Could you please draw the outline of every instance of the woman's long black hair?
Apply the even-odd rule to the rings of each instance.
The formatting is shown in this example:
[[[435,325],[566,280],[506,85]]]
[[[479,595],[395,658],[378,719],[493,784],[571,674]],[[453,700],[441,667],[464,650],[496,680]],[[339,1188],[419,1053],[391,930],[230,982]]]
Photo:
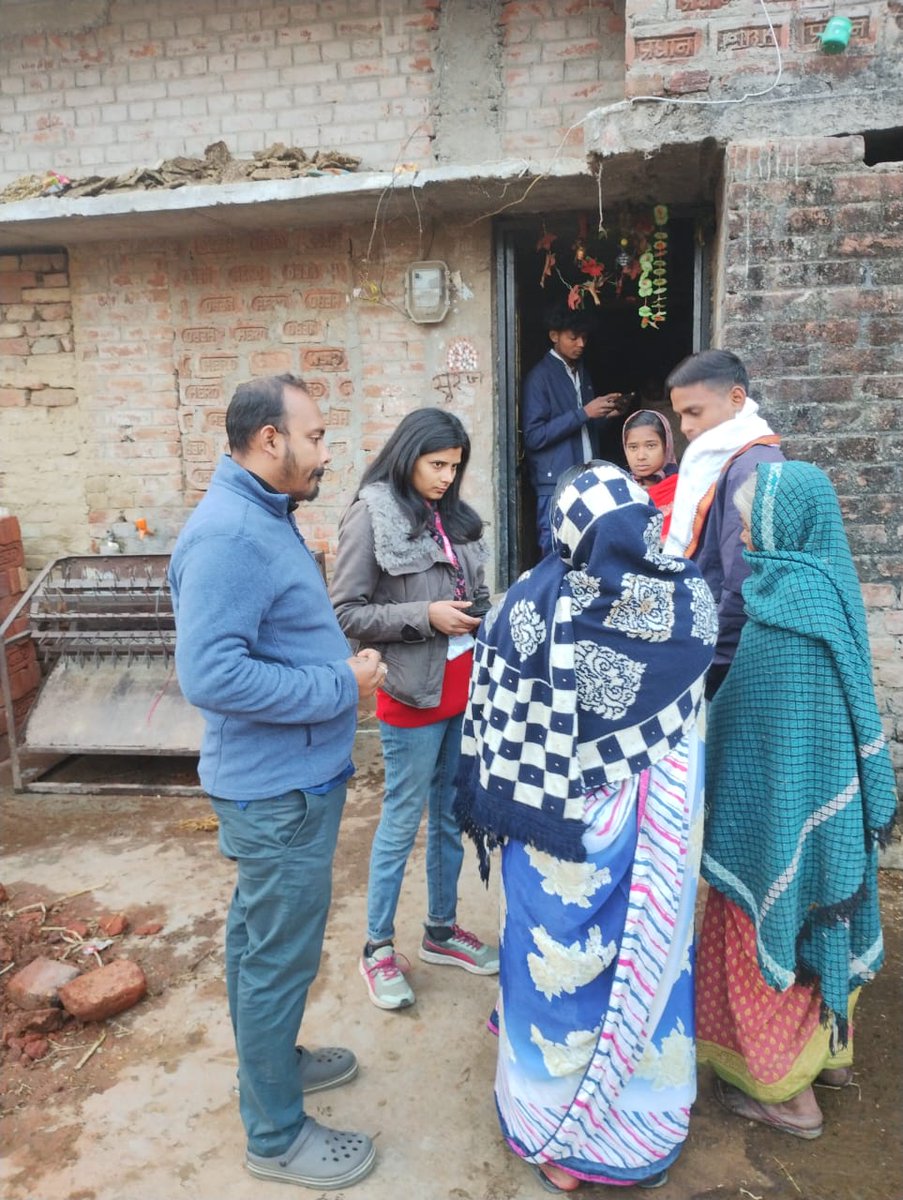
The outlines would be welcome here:
[[[470,455],[470,441],[464,426],[456,416],[442,409],[427,407],[415,410],[404,417],[374,460],[364,472],[357,494],[366,486],[378,482],[388,483],[397,501],[410,520],[410,540],[418,538],[429,525],[430,506],[412,485],[413,470],[418,457],[449,448],[461,448],[461,461],[453,481],[436,506],[449,539],[458,544],[479,540],[484,525],[476,511],[460,498],[460,487]]]

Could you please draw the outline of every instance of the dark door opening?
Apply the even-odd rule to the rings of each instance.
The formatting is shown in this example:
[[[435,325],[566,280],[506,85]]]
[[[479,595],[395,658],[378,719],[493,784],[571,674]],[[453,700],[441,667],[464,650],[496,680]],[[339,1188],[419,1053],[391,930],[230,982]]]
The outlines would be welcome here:
[[[543,319],[550,304],[575,298],[594,324],[584,359],[597,395],[613,392],[634,393],[629,411],[653,407],[671,416],[663,397],[663,383],[670,370],[685,356],[708,345],[708,242],[713,220],[707,215],[669,212],[666,223],[655,225],[650,208],[606,213],[607,235],[596,236],[585,213],[572,212],[518,219],[500,224],[497,230],[497,270],[499,373],[500,574],[505,585],[536,561],[535,500],[523,456],[520,419],[521,388],[526,375],[551,347]],[[627,416],[609,423],[602,441],[605,457],[624,465],[620,431]],[[594,282],[598,305],[585,285]],[[641,263],[640,255],[649,252],[653,257]],[[651,315],[664,312],[663,318],[653,322]],[[665,290],[648,289],[663,281]],[[604,274],[593,274],[602,263]],[[555,256],[547,265],[547,251]]]

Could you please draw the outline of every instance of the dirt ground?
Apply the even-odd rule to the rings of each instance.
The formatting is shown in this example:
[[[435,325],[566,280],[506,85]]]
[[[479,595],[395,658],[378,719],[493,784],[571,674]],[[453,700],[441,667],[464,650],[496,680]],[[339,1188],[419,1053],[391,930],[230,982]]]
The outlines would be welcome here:
[[[5,857],[1,878],[10,896],[0,907],[0,935],[19,955],[33,954],[38,919],[22,934],[22,907],[82,892],[49,911],[45,926],[79,918],[90,924],[103,914],[124,912],[134,927],[160,921],[161,932],[145,938],[126,931],[103,956],[133,957],[147,972],[150,993],[138,1006],[105,1023],[106,1040],[79,1066],[105,1029],[77,1024],[49,1036],[49,1053],[33,1063],[6,1052],[1,1090],[4,1158],[0,1178],[8,1200],[257,1200],[286,1195],[286,1188],[252,1179],[242,1168],[243,1137],[232,1089],[235,1068],[223,978],[221,937],[233,868],[218,855],[215,833],[192,827],[210,814],[203,798],[17,795],[1,787]],[[532,1174],[503,1147],[495,1117],[492,1090],[496,1044],[483,1025],[493,1002],[493,981],[418,962],[416,952],[424,894],[423,847],[415,851],[400,908],[398,948],[412,960],[416,1005],[401,1013],[384,1013],[369,1004],[356,967],[364,926],[367,853],[381,793],[377,738],[367,730],[358,739],[359,772],[350,793],[336,861],[334,898],[320,976],[311,995],[302,1031],[308,1045],[336,1043],[352,1046],[362,1063],[359,1077],[346,1087],[311,1097],[310,1110],[318,1119],[375,1134],[379,1160],[372,1176],[346,1193],[358,1200],[524,1200],[544,1194]],[[722,1113],[711,1096],[711,1077],[703,1070],[688,1145],[658,1197],[671,1200],[902,1200],[901,1105],[903,872],[883,871],[882,888],[888,961],[877,981],[865,990],[858,1012],[856,1088],[820,1092],[827,1130],[818,1142],[801,1142]],[[497,895],[482,888],[469,854],[462,881],[461,920],[487,939],[493,935]],[[588,1188],[581,1195],[616,1195],[611,1189]]]

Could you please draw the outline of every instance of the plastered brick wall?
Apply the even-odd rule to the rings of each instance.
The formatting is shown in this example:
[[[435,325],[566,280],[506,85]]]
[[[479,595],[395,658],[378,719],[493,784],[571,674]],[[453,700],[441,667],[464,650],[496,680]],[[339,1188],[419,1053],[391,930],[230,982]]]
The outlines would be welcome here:
[[[0,502],[22,515],[27,537],[58,546],[80,536],[85,520],[85,508],[78,463],[84,438],[79,423],[70,281],[67,256],[64,250],[44,253],[0,254],[0,415],[3,451],[0,460]],[[39,487],[46,495],[42,511],[25,517],[15,499],[35,493]],[[42,476],[41,467],[49,459],[55,464],[52,477]]]
[[[430,107],[438,0],[385,0],[377,6],[363,0],[325,0],[279,4],[272,0],[191,0],[111,0],[93,27],[69,32],[39,32],[0,36],[0,110],[2,121],[3,180],[52,168],[68,172],[105,174],[179,154],[200,154],[209,142],[223,138],[234,153],[246,155],[277,140],[308,148],[337,147],[362,156],[370,168],[391,166],[403,147],[406,160],[429,160],[431,126]],[[66,4],[60,3],[60,30],[67,30]]]
[[[78,416],[84,439],[78,460],[85,519],[70,549],[77,553],[91,551],[111,527],[127,549],[139,550],[138,540],[127,541],[136,517],[144,517],[159,536],[147,542],[147,550],[166,549],[165,536],[180,510],[185,476],[179,427],[176,355],[177,336],[173,291],[182,268],[179,257],[169,245],[143,243],[126,246],[115,244],[73,247],[70,259],[76,370],[79,398]],[[21,512],[30,561],[47,555],[51,540],[29,536],[29,526],[43,508],[39,495]]]
[[[903,521],[900,502],[903,483],[903,164],[864,165],[861,137],[792,139],[731,145],[725,162],[722,293],[718,298],[716,342],[742,355],[790,456],[815,462],[829,473],[839,495],[868,610],[879,698],[899,770],[903,770]]]
[[[454,74],[438,86],[441,49],[440,0],[302,0],[281,4],[271,0],[116,0],[97,6],[93,21],[77,21],[76,9],[60,1],[56,28],[28,30],[26,6],[18,6],[19,25],[0,23],[0,183],[53,169],[72,175],[109,174],[181,154],[196,155],[221,138],[235,154],[247,156],[277,140],[311,149],[335,147],[362,157],[364,169],[390,169],[402,162],[422,166],[449,159],[436,143],[439,105],[461,103]],[[562,135],[596,105],[623,98],[624,0],[488,0],[496,20],[489,25],[499,45],[489,58],[496,76],[479,95],[468,83],[475,128],[491,120],[498,125],[500,155],[526,157],[550,151],[582,155],[583,131],[577,128],[562,148]]]
[[[767,87],[776,77],[775,48],[763,7],[757,0],[628,0],[626,55],[627,66],[626,95],[689,95],[701,93],[734,98]],[[839,8],[832,3],[799,3],[794,0],[769,0],[768,9],[783,59],[782,90],[792,89],[817,74],[819,91],[849,92],[848,80],[892,83],[898,72],[901,41],[899,6],[892,3],[852,3]],[[836,12],[849,17],[854,25],[850,45],[842,55],[825,55],[818,39],[827,21]]]
[[[153,244],[117,244],[74,248],[69,261],[74,349],[69,356],[73,404],[57,409],[16,402],[0,502],[19,515],[32,570],[59,554],[91,552],[111,528],[128,551],[168,551],[188,513],[200,499],[225,443],[224,414],[236,384],[252,376],[290,371],[303,375],[326,417],[333,463],[319,500],[299,509],[299,520],[313,547],[333,555],[337,522],[369,458],[408,410],[430,404],[447,407],[461,417],[473,437],[474,455],[465,490],[488,520],[494,511],[489,231],[448,226],[434,232],[430,254],[448,259],[454,284],[451,311],[440,325],[416,325],[404,314],[404,267],[424,254],[424,245],[405,221],[382,227],[387,266],[364,265],[371,229],[339,227],[215,236]],[[70,425],[48,429],[47,414],[69,414]],[[133,522],[143,517],[154,536],[140,541]],[[368,270],[373,287],[359,288]]]

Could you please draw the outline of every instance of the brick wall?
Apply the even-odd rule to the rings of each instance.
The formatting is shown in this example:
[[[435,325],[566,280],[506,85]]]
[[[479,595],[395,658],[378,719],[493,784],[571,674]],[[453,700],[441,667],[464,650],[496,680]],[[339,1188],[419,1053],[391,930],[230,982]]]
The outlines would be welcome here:
[[[74,349],[52,357],[65,362],[70,405],[46,406],[38,398],[61,388],[59,378],[42,391],[35,371],[51,356],[7,357],[31,373],[34,386],[6,385],[0,356],[0,399],[14,404],[4,415],[6,461],[0,500],[21,517],[31,569],[59,554],[92,552],[111,527],[127,551],[166,551],[201,494],[225,445],[224,412],[236,384],[254,375],[295,371],[307,380],[327,419],[333,466],[317,502],[300,510],[299,519],[314,548],[333,553],[338,519],[371,454],[408,410],[426,403],[450,407],[463,419],[475,442],[468,494],[488,520],[494,511],[489,230],[441,226],[431,234],[430,256],[447,259],[453,273],[453,308],[441,325],[416,325],[403,312],[405,265],[424,256],[425,246],[406,221],[379,227],[379,254],[370,245],[370,227],[295,229],[147,243],[73,247],[69,261]],[[139,540],[135,519],[144,518],[154,537]]]
[[[70,262],[79,404],[78,415],[84,441],[80,459],[80,480],[85,519],[70,547],[77,554],[91,551],[111,527],[127,549],[139,550],[133,519],[143,516],[159,538],[148,543],[147,549],[157,550],[183,510],[183,467],[177,411],[175,343],[178,335],[171,291],[187,256],[179,257],[166,243],[73,247]],[[51,544],[48,538],[26,537],[29,559],[46,557]],[[42,510],[41,497],[34,497],[29,513]]]
[[[81,477],[85,436],[80,428],[69,271],[66,252],[54,251],[42,253],[0,254],[0,415],[3,427],[3,453],[0,462],[0,501],[20,515],[27,539],[49,546],[65,545],[71,539],[79,540],[85,524],[85,503]],[[51,476],[45,476],[40,468],[49,461],[54,464]],[[33,509],[29,501],[40,494],[44,499]]]
[[[754,0],[627,0],[626,95],[692,95],[699,92],[721,97],[738,96],[767,87],[775,79],[776,63],[774,45],[762,5]],[[899,71],[899,58],[892,53],[899,45],[898,12],[892,4],[856,2],[843,6],[842,13],[854,22],[850,45],[842,55],[827,55],[821,50],[819,36],[836,6],[823,3],[801,5],[792,0],[769,0],[768,8],[783,58],[782,93],[793,95],[793,88],[817,74],[819,91],[846,90],[844,82],[854,77],[859,84],[884,80],[891,87]]]
[[[271,0],[191,0],[112,0],[93,27],[68,31],[66,3],[59,4],[59,31],[0,35],[1,181],[52,167],[70,174],[106,173],[180,154],[199,154],[209,142],[223,138],[235,153],[247,154],[278,140],[308,148],[337,147],[362,156],[370,167],[392,165],[403,146],[405,160],[430,160],[430,106],[438,0],[385,0],[377,6],[363,0],[324,0],[281,4]]]
[[[861,137],[793,139],[731,145],[726,156],[723,209],[723,294],[719,297],[716,342],[743,355],[790,456],[815,462],[828,471],[839,493],[868,608],[879,695],[889,734],[896,738],[897,768],[903,768],[903,526],[900,507],[903,479],[903,164],[864,165]]]
[[[542,150],[557,149],[566,135],[563,153],[583,154],[583,128],[570,129],[593,108],[624,99],[624,3],[612,0],[502,0],[500,17],[503,37],[503,149],[509,155],[527,157]]]
[[[436,143],[438,110],[444,101],[466,89],[474,132],[491,120],[498,124],[502,155],[525,157],[559,149],[563,133],[594,106],[623,97],[624,0],[490,0],[499,52],[487,56],[496,75],[475,89],[460,58],[460,80],[446,73],[440,90],[437,80],[441,53],[439,0],[299,0],[294,2],[221,0],[116,0],[98,7],[94,22],[76,21],[62,0],[55,29],[27,26],[27,7],[19,6],[0,23],[0,186],[24,174],[58,170],[70,175],[108,174],[181,154],[199,155],[208,144],[222,138],[235,154],[246,156],[278,140],[309,149],[335,147],[360,156],[365,169],[389,169],[401,162],[425,165],[450,159]],[[582,154],[582,129],[571,135],[565,153]]]

